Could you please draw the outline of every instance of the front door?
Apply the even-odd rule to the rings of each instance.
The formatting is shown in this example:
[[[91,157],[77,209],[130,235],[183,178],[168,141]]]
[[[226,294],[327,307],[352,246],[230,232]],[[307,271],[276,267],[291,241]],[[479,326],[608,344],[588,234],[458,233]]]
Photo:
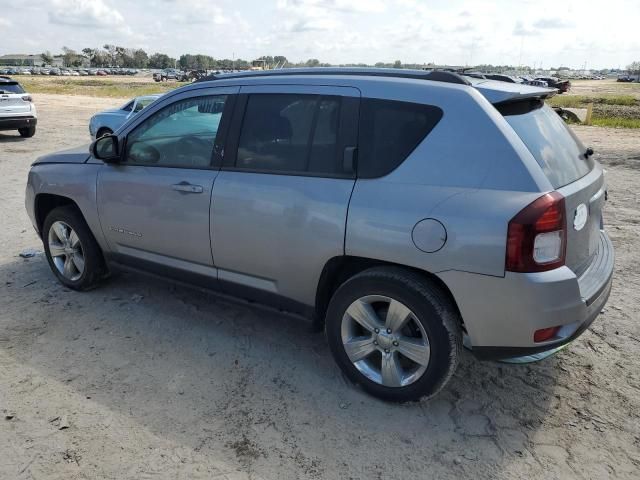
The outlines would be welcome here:
[[[102,166],[98,176],[97,195],[98,211],[101,225],[115,260],[144,268],[167,267],[167,274],[173,269],[189,271],[215,277],[210,242],[210,205],[213,185],[219,170],[219,163],[215,159],[223,149],[224,134],[227,111],[233,98],[226,90],[217,94],[192,96],[171,102],[163,102],[120,138],[123,149],[121,163]]]

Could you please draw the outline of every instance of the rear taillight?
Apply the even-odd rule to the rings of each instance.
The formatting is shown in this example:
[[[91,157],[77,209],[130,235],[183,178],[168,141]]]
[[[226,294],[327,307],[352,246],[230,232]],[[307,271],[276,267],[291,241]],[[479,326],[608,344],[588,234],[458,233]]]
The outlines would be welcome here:
[[[564,265],[566,248],[566,225],[564,196],[557,192],[551,192],[537,199],[522,210],[509,222],[507,238],[506,264],[505,270],[515,272],[538,272],[550,270]]]
[[[23,101],[32,102],[32,97],[30,95],[26,95],[21,97]]]

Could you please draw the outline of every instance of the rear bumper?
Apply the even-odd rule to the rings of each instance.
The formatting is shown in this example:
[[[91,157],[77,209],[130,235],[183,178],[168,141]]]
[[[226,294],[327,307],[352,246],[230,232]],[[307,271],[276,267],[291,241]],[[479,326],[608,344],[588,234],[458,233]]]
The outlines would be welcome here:
[[[37,118],[30,116],[14,116],[12,117],[0,117],[0,130],[16,130],[20,128],[35,127],[37,123]]]
[[[473,347],[472,350],[475,356],[481,359],[488,360],[500,360],[515,359],[533,356],[544,352],[555,351],[575,340],[591,326],[606,303],[609,297],[612,285],[612,278],[611,276],[600,294],[595,300],[587,309],[587,315],[584,321],[578,325],[577,329],[567,337],[547,344],[537,346],[525,347]]]
[[[591,265],[579,278],[566,266],[548,272],[532,273],[515,273],[507,272],[504,278],[493,277],[459,272],[446,272],[440,275],[452,292],[460,310],[474,354],[482,359],[506,359],[525,356],[555,350],[580,336],[593,322],[607,302],[611,290],[614,262],[613,247],[606,233],[601,231],[600,243]],[[561,327],[555,337],[546,342],[536,343],[532,339],[536,330],[557,326]]]

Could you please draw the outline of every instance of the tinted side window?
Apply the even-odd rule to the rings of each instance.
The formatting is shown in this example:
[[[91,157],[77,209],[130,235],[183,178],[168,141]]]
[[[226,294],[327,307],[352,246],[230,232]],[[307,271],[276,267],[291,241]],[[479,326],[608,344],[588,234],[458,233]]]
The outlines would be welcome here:
[[[209,167],[212,161],[213,149],[227,96],[219,96],[198,97],[179,101],[168,106],[147,119],[128,135],[126,145],[124,162],[147,165],[204,168]]]
[[[358,162],[358,176],[364,178],[373,178],[386,175],[400,165],[423,140],[442,118],[442,110],[437,107],[427,105],[396,101],[373,99],[362,99],[360,114],[359,147]]]
[[[240,135],[236,164],[236,168],[255,171],[327,175],[341,174],[337,151],[341,101],[339,97],[310,95],[270,94],[255,94],[249,96]]]

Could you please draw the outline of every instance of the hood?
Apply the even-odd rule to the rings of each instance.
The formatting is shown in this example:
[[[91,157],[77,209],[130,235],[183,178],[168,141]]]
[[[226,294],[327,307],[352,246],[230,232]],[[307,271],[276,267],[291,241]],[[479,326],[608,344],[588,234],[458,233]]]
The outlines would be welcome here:
[[[125,111],[124,111],[120,108],[113,108],[111,109],[106,109],[101,111],[95,115],[93,116],[99,116],[104,114],[117,115],[126,115],[131,112]]]
[[[32,164],[34,165],[48,163],[84,163],[90,156],[89,145],[84,145],[83,146],[61,151],[40,157]]]

